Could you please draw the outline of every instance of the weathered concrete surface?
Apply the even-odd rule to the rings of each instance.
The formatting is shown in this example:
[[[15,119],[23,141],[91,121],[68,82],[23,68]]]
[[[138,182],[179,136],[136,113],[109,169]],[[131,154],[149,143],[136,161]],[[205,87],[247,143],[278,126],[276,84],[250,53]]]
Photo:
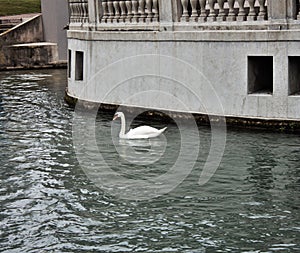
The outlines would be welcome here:
[[[41,42],[39,43],[17,44],[7,47],[8,53],[10,56],[8,60],[8,66],[16,68],[34,68],[47,66],[52,63],[58,62],[58,52],[56,43]]]
[[[41,4],[43,23],[43,27],[44,37],[45,41],[55,43],[58,45],[58,57],[60,61],[67,60],[67,30],[63,28],[67,26],[69,21],[68,8],[68,0],[41,0]]]
[[[180,120],[193,119],[200,125],[210,125],[213,120],[215,125],[219,123],[221,126],[226,123],[227,128],[239,128],[246,129],[244,128],[255,129],[267,129],[271,131],[290,133],[300,133],[300,120],[282,120],[274,119],[270,120],[266,119],[250,118],[237,117],[229,116],[223,117],[204,114],[198,113],[190,113],[169,111],[165,111],[161,110],[159,111],[150,109],[145,111],[143,108],[122,105],[122,111],[128,114],[132,114],[134,117],[142,114],[146,116],[148,115],[161,121],[164,121],[169,124],[170,116],[174,119]],[[65,100],[69,106],[75,108],[75,106],[81,107],[86,110],[92,110],[97,109],[101,111],[112,112],[112,116],[115,113],[119,106],[119,105],[108,104],[96,102],[92,102],[81,100],[69,95],[68,91],[66,89],[65,96]]]
[[[0,34],[4,32],[25,21],[30,19],[39,14],[40,13],[34,13],[32,14],[15,15],[5,16],[1,16],[0,19]]]
[[[44,42],[44,34],[41,14],[19,15],[18,19],[22,20],[23,22],[6,31],[0,35],[0,70],[5,69],[41,68],[50,67],[48,68],[57,67],[66,67],[66,61],[60,61],[58,53],[59,52],[57,43],[48,42]],[[14,19],[17,17],[13,16],[11,17],[6,17],[6,19]]]
[[[2,33],[0,38],[1,40],[1,45],[10,45],[16,43],[16,42],[23,43],[39,42],[44,40],[42,23],[42,19],[41,14],[37,14],[37,15],[23,23],[18,25],[4,33]]]
[[[0,69],[8,67],[10,66],[9,58],[10,60],[10,50],[7,48],[14,44],[38,42],[44,41],[41,15],[39,14],[34,17],[21,24],[18,25],[1,34],[0,39]]]
[[[71,52],[71,76],[68,83],[68,91],[70,96],[89,101],[99,102],[107,104],[123,104],[140,107],[214,115],[223,115],[230,117],[253,118],[271,120],[300,120],[300,95],[288,95],[288,56],[300,56],[300,30],[270,31],[245,31],[231,31],[173,32],[103,32],[69,31],[69,48]],[[249,94],[248,88],[247,63],[248,56],[273,56],[273,94],[263,93]],[[75,81],[74,74],[76,70],[75,57],[75,51],[84,51],[84,76],[83,81]],[[144,95],[150,90],[157,90],[158,94]],[[166,97],[165,93],[177,98],[179,102]]]
[[[244,125],[276,127],[286,126],[299,128],[299,124],[289,124],[293,122],[300,122],[300,95],[297,70],[300,66],[300,15],[296,0],[240,1],[227,1],[226,13],[221,14],[221,7],[211,1],[200,1],[207,5],[198,10],[195,1],[159,0],[159,18],[146,21],[141,17],[132,17],[125,11],[125,18],[119,15],[118,4],[111,6],[108,14],[104,5],[103,9],[96,4],[97,0],[86,0],[79,3],[70,2],[71,16],[70,30],[68,32],[69,63],[68,96],[73,98],[103,105],[124,105],[135,108],[149,108],[161,111],[171,111],[189,114],[224,116],[233,124],[238,122]],[[77,73],[83,73],[82,81],[76,79]],[[230,13],[230,2],[235,9]],[[88,2],[88,20],[85,7]],[[239,4],[245,4],[244,12]],[[144,6],[140,5],[140,10],[144,10]],[[153,9],[147,11],[150,15]],[[97,22],[97,16],[101,17]]]

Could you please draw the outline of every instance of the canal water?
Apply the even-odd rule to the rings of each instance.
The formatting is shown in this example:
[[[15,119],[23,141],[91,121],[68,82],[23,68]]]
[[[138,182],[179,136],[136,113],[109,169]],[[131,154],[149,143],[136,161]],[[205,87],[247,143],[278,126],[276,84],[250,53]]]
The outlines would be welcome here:
[[[221,252],[300,252],[300,135],[240,130],[228,130],[226,136],[226,147],[219,167],[207,183],[203,185],[197,184],[209,152],[211,135],[209,127],[199,125],[200,148],[191,170],[182,166],[182,171],[188,171],[175,188],[154,197],[150,193],[148,198],[136,199],[131,195],[127,198],[109,188],[110,181],[102,183],[106,186],[101,188],[102,169],[107,166],[125,179],[146,182],[168,172],[169,167],[176,164],[176,159],[180,154],[180,137],[183,133],[194,137],[189,125],[181,127],[179,132],[177,125],[164,122],[151,122],[158,127],[167,124],[168,128],[164,136],[151,143],[120,143],[117,138],[120,122],[111,122],[112,113],[102,113],[96,117],[96,141],[99,158],[83,161],[80,152],[84,152],[84,147],[76,147],[74,140],[74,125],[75,111],[67,106],[63,99],[67,75],[65,70],[31,70],[33,71],[0,72],[0,252],[7,252]],[[194,152],[193,147],[188,145],[185,151],[189,154]],[[97,169],[92,172],[83,167],[87,164]],[[138,125],[145,121],[144,117],[132,123]],[[92,176],[101,173],[101,178],[97,180]],[[111,188],[116,187],[112,181]],[[83,143],[88,138],[83,137]],[[125,193],[126,186],[122,185]]]

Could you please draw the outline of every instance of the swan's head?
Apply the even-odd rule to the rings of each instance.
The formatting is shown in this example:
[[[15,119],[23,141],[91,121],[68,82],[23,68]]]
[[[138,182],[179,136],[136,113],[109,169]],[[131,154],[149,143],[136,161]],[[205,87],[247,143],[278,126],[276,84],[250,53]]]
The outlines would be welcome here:
[[[121,117],[122,113],[121,112],[117,112],[117,114],[116,112],[113,118],[113,120],[115,120],[120,117]]]

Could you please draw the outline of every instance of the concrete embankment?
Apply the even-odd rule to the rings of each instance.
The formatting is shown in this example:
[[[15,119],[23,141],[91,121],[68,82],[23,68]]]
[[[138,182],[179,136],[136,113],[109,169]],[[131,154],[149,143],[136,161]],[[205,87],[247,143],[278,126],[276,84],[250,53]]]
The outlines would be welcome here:
[[[42,15],[38,13],[39,14],[29,14],[5,17],[1,17],[0,23],[4,24],[2,32],[0,35],[0,70],[15,69],[45,68],[52,67],[66,67],[66,62],[59,61],[58,52],[58,47],[57,43],[45,42],[44,39],[44,33],[43,28]],[[3,31],[5,27],[7,30]]]

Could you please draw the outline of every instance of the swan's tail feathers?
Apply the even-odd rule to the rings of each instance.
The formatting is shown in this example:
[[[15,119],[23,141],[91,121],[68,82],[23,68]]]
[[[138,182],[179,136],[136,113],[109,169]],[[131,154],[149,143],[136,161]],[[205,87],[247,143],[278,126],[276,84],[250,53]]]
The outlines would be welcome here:
[[[168,128],[166,127],[161,129],[160,128],[160,133],[162,133]]]

